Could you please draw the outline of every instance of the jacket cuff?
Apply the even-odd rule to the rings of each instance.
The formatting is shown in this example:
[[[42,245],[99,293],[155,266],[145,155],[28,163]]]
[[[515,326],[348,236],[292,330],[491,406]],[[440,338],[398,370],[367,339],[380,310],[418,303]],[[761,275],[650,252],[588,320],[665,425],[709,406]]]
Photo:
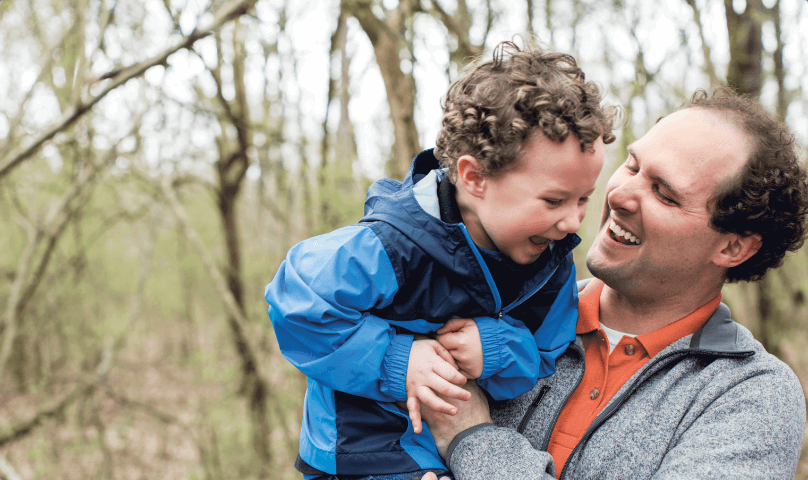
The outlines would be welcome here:
[[[463,439],[472,434],[481,428],[492,427],[495,425],[492,423],[482,423],[469,428],[461,432],[457,435],[454,438],[450,443],[446,451],[443,455],[446,465],[451,465],[451,458],[452,454],[457,446]]]
[[[384,358],[382,367],[386,375],[382,388],[397,401],[407,401],[406,384],[407,372],[410,352],[414,338],[412,335],[405,335],[401,334],[394,337],[388,348]]]
[[[485,379],[499,372],[502,368],[502,338],[499,326],[498,324],[499,320],[489,317],[476,317],[474,319],[477,324],[478,329],[482,346],[484,364],[482,373],[479,379]]]

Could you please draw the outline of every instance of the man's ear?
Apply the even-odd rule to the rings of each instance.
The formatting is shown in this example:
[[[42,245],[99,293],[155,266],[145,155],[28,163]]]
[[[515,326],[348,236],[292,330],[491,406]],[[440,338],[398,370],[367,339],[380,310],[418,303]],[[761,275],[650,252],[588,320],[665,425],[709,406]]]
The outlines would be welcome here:
[[[457,185],[463,188],[466,192],[475,197],[479,198],[483,196],[486,188],[486,176],[482,174],[482,168],[476,158],[470,155],[463,155],[457,159]]]
[[[741,264],[758,252],[762,245],[762,240],[760,235],[756,234],[750,236],[744,237],[734,234],[728,234],[723,249],[717,253],[715,260],[716,265],[728,268],[734,267]]]

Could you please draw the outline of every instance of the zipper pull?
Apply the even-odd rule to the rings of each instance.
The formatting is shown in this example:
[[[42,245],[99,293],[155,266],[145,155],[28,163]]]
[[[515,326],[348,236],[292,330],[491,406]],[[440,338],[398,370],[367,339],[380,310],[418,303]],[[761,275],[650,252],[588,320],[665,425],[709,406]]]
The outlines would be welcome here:
[[[500,318],[500,320],[503,316],[503,311],[500,311],[498,314],[498,318]]]

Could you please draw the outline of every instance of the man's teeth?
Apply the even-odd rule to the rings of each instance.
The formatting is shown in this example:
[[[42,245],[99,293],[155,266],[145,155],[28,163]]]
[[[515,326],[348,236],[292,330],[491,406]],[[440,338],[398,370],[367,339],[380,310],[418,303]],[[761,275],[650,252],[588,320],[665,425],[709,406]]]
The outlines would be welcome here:
[[[609,227],[616,237],[622,237],[627,240],[638,245],[642,243],[636,236],[629,232],[623,229],[619,226],[613,222],[611,222]]]

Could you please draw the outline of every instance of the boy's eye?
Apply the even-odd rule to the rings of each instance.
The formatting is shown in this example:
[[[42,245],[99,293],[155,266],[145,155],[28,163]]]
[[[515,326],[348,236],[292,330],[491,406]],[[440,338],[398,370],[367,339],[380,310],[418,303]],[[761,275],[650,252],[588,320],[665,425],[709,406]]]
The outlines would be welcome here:
[[[546,198],[543,200],[551,206],[555,207],[560,206],[563,202],[564,201],[560,199]]]

